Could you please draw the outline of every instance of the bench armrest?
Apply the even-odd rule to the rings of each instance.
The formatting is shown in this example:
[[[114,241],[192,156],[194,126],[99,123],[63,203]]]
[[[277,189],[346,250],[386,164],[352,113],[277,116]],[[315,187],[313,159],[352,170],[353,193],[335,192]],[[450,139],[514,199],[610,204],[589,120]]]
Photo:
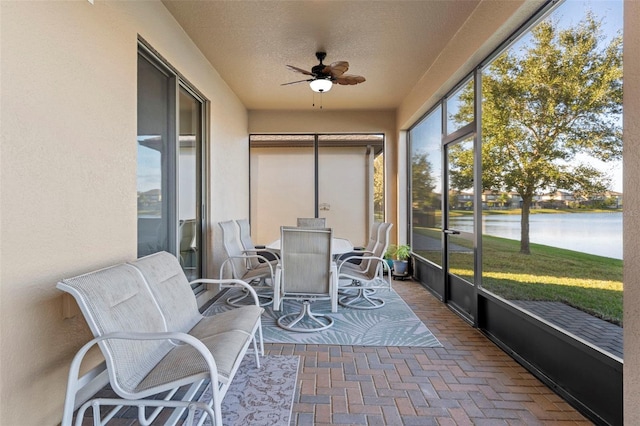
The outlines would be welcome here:
[[[182,342],[191,346],[200,353],[207,365],[212,386],[212,390],[214,397],[214,401],[219,401],[219,383],[217,365],[211,353],[205,345],[198,339],[188,334],[180,332],[165,332],[151,333],[129,332],[113,332],[95,338],[84,345],[77,352],[72,361],[69,371],[66,396],[64,405],[62,423],[64,425],[70,425],[73,417],[76,393],[82,386],[83,380],[79,373],[82,362],[88,351],[94,346],[100,342],[113,339],[130,340],[173,340]],[[113,380],[111,386],[119,387],[117,380]],[[130,393],[119,388],[118,390],[123,394],[130,395]],[[135,394],[130,397],[136,398]]]

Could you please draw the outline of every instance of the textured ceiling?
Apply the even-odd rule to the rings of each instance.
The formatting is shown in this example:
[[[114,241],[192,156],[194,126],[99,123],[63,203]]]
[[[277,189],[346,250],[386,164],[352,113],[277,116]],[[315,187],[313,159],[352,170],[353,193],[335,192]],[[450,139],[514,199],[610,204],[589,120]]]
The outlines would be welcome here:
[[[315,97],[306,82],[282,87],[282,83],[305,79],[304,75],[288,70],[286,64],[309,70],[318,63],[314,53],[319,50],[328,52],[324,64],[340,60],[349,61],[350,67],[347,73],[366,76],[366,82],[353,86],[335,86],[322,97],[323,107],[333,109],[395,109],[433,62],[481,0],[343,1],[310,0],[288,1],[215,1],[163,0],[164,4],[218,72],[248,109],[309,109]],[[321,101],[316,94],[315,103]]]

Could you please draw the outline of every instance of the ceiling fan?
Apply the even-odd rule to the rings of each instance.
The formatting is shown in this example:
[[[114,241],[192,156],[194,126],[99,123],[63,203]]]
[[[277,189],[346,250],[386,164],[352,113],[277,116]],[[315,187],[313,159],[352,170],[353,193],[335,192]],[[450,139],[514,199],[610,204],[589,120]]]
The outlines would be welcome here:
[[[287,85],[305,82],[309,82],[312,90],[316,92],[328,92],[331,88],[333,84],[348,85],[355,85],[365,81],[365,77],[357,75],[345,74],[349,67],[349,63],[345,61],[340,61],[334,62],[329,65],[324,65],[323,62],[326,56],[326,52],[316,52],[316,57],[320,63],[316,65],[309,71],[291,65],[287,65],[287,69],[306,75],[311,76],[312,78],[281,84]]]

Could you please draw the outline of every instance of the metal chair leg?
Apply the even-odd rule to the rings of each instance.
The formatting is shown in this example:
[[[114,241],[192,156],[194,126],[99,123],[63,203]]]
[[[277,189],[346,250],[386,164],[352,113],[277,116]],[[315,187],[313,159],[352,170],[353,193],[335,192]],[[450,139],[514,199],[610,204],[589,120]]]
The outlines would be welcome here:
[[[280,317],[277,321],[278,326],[286,330],[298,332],[314,332],[324,330],[332,326],[335,321],[327,315],[320,315],[312,313],[310,306],[310,301],[305,300],[301,311],[297,313],[287,314]],[[311,322],[311,327],[295,327],[295,325],[307,319],[306,323]],[[286,323],[289,318],[294,318],[290,322]]]
[[[245,306],[249,304],[253,304],[253,299],[247,303],[239,303],[248,297],[250,297],[250,293],[245,289],[243,289],[240,295],[234,296],[227,298],[226,303],[234,307],[240,307]],[[268,306],[273,304],[273,295],[263,294],[257,292],[261,307]],[[268,299],[264,303],[259,299]]]
[[[375,289],[359,288],[357,294],[353,295],[351,294],[340,297],[338,303],[342,306],[349,307],[355,309],[368,310],[382,308],[385,304],[384,298],[372,297]]]

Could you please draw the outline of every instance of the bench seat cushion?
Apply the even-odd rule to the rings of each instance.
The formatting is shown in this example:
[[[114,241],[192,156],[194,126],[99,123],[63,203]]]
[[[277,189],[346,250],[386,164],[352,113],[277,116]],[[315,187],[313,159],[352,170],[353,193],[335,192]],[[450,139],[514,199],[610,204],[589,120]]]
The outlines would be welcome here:
[[[252,305],[237,308],[210,316],[202,316],[200,320],[189,332],[189,334],[201,340],[206,338],[226,331],[233,330],[242,331],[248,333],[252,333],[263,312],[263,308]]]
[[[206,374],[208,369],[201,355],[191,345],[179,345],[174,348],[159,362],[139,384],[136,391],[140,392],[171,381]],[[244,355],[251,338],[250,334],[240,331],[228,331],[201,340],[211,352],[216,362],[220,381],[227,382]]]

